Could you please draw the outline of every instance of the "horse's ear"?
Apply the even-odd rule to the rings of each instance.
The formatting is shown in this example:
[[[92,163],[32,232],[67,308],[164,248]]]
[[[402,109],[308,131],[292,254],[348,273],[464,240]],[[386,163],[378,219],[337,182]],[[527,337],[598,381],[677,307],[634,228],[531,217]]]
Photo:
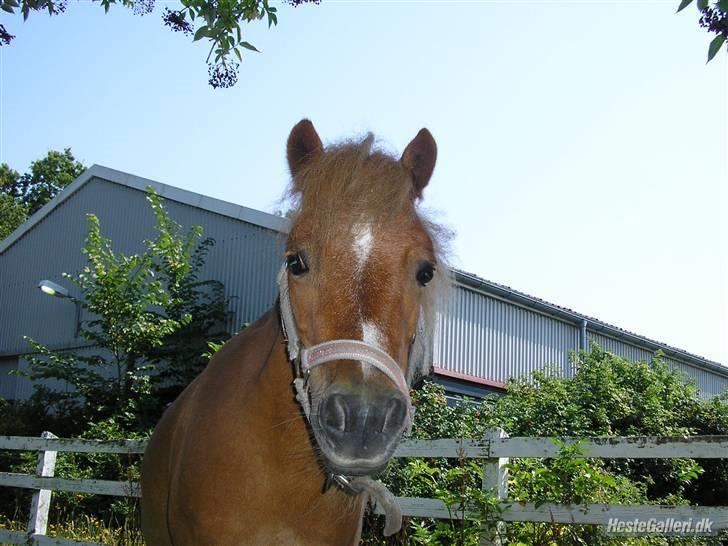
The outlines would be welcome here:
[[[322,143],[311,121],[307,119],[303,119],[294,126],[289,136],[287,143],[287,158],[291,175],[295,176],[301,168],[306,162],[320,154],[323,150]]]
[[[411,174],[416,197],[421,198],[423,190],[427,185],[433,172],[436,160],[437,152],[437,147],[434,139],[429,131],[424,127],[407,146],[400,160],[402,164]]]

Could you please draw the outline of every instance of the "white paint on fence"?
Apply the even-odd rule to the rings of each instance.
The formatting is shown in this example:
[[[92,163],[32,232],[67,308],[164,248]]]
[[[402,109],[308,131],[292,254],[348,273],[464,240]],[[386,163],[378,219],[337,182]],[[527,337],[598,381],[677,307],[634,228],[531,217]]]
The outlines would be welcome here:
[[[509,460],[507,457],[492,457],[493,451],[493,446],[503,438],[508,438],[507,432],[497,426],[488,430],[484,439],[487,443],[488,451],[491,455],[486,461],[483,467],[482,489],[495,495],[496,498],[502,501],[506,499],[508,495],[508,476],[506,466]],[[484,525],[481,535],[480,546],[492,545],[501,546],[501,542],[500,537],[504,536],[505,530],[505,525],[502,521],[498,521],[493,524],[488,524]]]
[[[126,482],[89,479],[64,479],[52,477],[39,477],[16,473],[0,472],[0,486],[61,491],[114,496],[133,497],[140,497],[139,487],[137,482],[130,481]]]
[[[39,489],[33,494],[31,504],[30,512],[27,529],[27,534],[32,535],[37,534],[42,535],[46,534],[52,490],[48,489]],[[57,455],[57,451],[41,451],[39,454],[36,475],[40,477],[49,477],[54,475]],[[57,438],[55,435],[45,430],[40,437],[45,439],[52,438]]]
[[[566,505],[551,503],[544,503],[537,508],[533,503],[504,502],[500,504],[502,511],[499,517],[505,522],[520,522],[524,521],[550,523],[607,525],[610,519],[615,518],[626,521],[637,519],[646,521],[652,518],[663,520],[671,518],[685,521],[691,518],[694,522],[706,517],[713,521],[713,529],[728,529],[728,507],[636,505],[619,505],[591,504],[587,507],[579,505]],[[445,519],[461,515],[450,511],[442,500],[407,497],[397,497],[404,516]],[[374,513],[383,514],[383,509],[376,507]]]
[[[12,436],[0,436],[0,450],[46,451],[90,453],[144,454],[147,442],[140,440],[119,440],[111,441],[76,439],[58,438],[39,438]]]
[[[717,436],[635,437],[594,437],[582,442],[583,457],[610,458],[720,458],[719,452],[728,453],[728,435]],[[454,458],[523,457],[556,457],[561,449],[551,438],[535,437],[513,437],[500,439],[490,444],[484,440],[456,439],[416,440],[403,440],[395,452],[395,457]],[[0,436],[0,450],[40,451],[47,450],[62,452],[143,454],[147,442],[140,440],[105,441],[74,439],[49,439],[8,436]],[[579,442],[580,438],[567,437],[559,439],[568,445]]]
[[[500,429],[494,429],[482,440],[449,439],[435,440],[408,440],[401,442],[394,457],[451,458],[484,458],[483,487],[494,491],[500,501],[499,520],[507,522],[522,521],[606,525],[610,519],[628,520],[675,519],[696,521],[706,517],[713,522],[712,530],[728,529],[728,507],[632,505],[628,506],[591,504],[587,506],[578,506],[547,503],[536,508],[532,503],[507,502],[507,474],[504,467],[509,458],[526,457],[553,458],[559,455],[561,447],[550,438],[509,437]],[[0,450],[40,451],[37,476],[0,472],[0,486],[20,487],[39,490],[31,511],[28,533],[0,529],[0,543],[72,546],[99,546],[93,543],[75,541],[44,536],[52,490],[130,497],[140,497],[139,483],[87,479],[73,480],[52,477],[56,452],[111,453],[135,455],[144,453],[146,442],[137,440],[103,441],[55,438],[49,433],[40,438],[0,436]],[[597,437],[581,442],[582,457],[607,458],[728,458],[728,436],[697,436],[692,437]],[[469,516],[451,510],[440,500],[402,497],[398,499],[405,516],[451,519]],[[579,442],[578,438],[562,438],[566,446]]]
[[[580,443],[583,454],[576,457],[613,458],[722,458],[728,451],[728,436],[633,437],[594,437]],[[552,438],[542,437],[514,437],[497,439],[490,443],[484,440],[450,439],[428,440],[404,440],[395,451],[395,457],[468,458],[508,457],[512,458],[527,457],[552,458],[558,456],[561,449]],[[559,439],[568,445],[580,442],[580,438],[567,437]]]

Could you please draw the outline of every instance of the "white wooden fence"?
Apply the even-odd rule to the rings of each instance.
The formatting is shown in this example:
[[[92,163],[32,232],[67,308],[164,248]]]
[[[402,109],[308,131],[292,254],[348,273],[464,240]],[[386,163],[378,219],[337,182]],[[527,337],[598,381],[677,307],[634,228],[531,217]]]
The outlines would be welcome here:
[[[0,472],[0,486],[35,489],[27,531],[23,532],[0,529],[0,543],[72,546],[98,546],[92,543],[49,537],[46,533],[52,490],[129,497],[140,497],[138,483],[86,479],[72,480],[53,477],[57,452],[108,453],[138,455],[144,452],[146,442],[133,440],[105,441],[57,438],[48,432],[39,438],[0,436],[0,450],[40,451],[36,475]],[[507,464],[509,459],[530,457],[549,458],[557,457],[562,449],[550,438],[520,437],[509,438],[501,429],[493,429],[481,440],[450,439],[402,441],[394,457],[451,458],[471,458],[484,459],[483,488],[494,492],[499,499],[507,500],[508,492]],[[728,506],[719,507],[591,504],[586,506],[548,503],[536,507],[533,503],[502,502],[499,517],[503,522],[527,521],[553,523],[606,525],[614,518],[625,521],[658,519],[696,522],[704,518],[712,522],[712,531],[728,529]],[[690,437],[595,437],[582,442],[580,457],[607,458],[728,458],[728,436],[694,436]],[[464,515],[451,512],[442,501],[434,499],[399,497],[403,515],[447,519]],[[496,526],[485,530],[482,544],[497,542]],[[568,446],[581,440],[577,438],[561,438]]]

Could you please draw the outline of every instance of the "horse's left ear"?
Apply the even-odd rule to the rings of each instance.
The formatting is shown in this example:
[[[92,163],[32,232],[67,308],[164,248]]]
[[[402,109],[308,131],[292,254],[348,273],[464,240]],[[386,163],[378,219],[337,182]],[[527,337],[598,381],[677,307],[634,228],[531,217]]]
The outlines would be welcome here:
[[[437,147],[434,139],[429,131],[424,127],[407,146],[400,160],[402,164],[411,174],[416,197],[421,199],[423,190],[427,185],[433,172],[436,160],[437,152]]]

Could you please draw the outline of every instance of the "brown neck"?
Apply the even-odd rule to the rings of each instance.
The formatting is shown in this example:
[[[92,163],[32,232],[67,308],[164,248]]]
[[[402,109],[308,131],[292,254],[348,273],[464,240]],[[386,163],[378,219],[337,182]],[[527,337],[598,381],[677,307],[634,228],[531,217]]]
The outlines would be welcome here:
[[[328,530],[318,529],[316,533],[335,533],[338,538],[344,537],[360,528],[364,505],[364,498],[351,496],[334,485],[326,493],[322,492],[326,475],[316,455],[318,447],[309,429],[301,408],[296,400],[292,383],[294,377],[292,363],[288,361],[286,346],[281,331],[279,315],[276,308],[266,322],[267,338],[273,340],[264,363],[257,372],[257,385],[254,390],[256,402],[267,411],[257,413],[257,432],[259,438],[268,438],[269,447],[268,460],[269,468],[279,469],[272,478],[270,485],[280,489],[280,494],[290,499],[290,508],[293,514],[298,513],[307,527],[318,521]],[[313,509],[327,517],[305,518]]]

